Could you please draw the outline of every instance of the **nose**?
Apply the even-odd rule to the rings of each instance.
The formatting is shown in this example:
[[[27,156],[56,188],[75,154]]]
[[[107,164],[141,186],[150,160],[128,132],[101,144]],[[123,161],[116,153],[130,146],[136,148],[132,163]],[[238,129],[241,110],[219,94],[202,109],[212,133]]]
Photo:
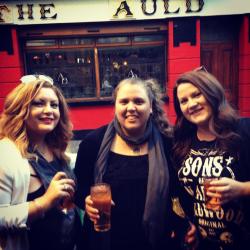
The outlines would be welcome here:
[[[188,106],[190,109],[195,108],[198,104],[196,100],[192,99],[191,98],[188,102]]]
[[[50,104],[46,104],[44,107],[43,111],[46,113],[52,113],[52,109]]]
[[[133,102],[129,102],[127,106],[127,110],[135,110],[136,108],[134,103]]]

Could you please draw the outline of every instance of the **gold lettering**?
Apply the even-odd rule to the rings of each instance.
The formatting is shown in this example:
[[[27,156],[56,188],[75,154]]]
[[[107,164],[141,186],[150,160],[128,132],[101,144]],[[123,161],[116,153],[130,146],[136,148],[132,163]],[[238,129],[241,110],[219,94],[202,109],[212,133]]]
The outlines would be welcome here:
[[[115,18],[117,18],[120,13],[125,13],[126,15],[126,17],[132,17],[133,15],[133,14],[130,10],[129,6],[126,1],[122,1],[120,5],[117,9],[116,12],[113,16]]]
[[[28,19],[34,19],[33,16],[33,4],[27,4],[28,10],[29,11],[23,11],[23,6],[22,4],[20,5],[16,5],[18,9],[18,13],[19,17],[18,18],[19,20],[23,20],[24,19],[23,15],[26,14],[28,14]]]
[[[39,19],[56,19],[57,15],[57,13],[50,17],[46,17],[46,13],[50,13],[50,8],[46,9],[44,8],[48,7],[52,7],[55,8],[54,4],[53,3],[51,4],[39,4],[41,8],[40,7],[41,18]]]

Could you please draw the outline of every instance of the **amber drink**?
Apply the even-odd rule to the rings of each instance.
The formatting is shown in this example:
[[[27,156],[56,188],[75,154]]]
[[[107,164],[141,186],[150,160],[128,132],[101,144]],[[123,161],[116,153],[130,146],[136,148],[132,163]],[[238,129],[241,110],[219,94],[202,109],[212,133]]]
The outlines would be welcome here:
[[[91,187],[91,198],[93,202],[93,206],[98,209],[100,218],[98,219],[96,224],[94,224],[95,231],[102,232],[108,231],[111,227],[110,217],[111,215],[111,190],[109,184],[103,183],[97,183]]]
[[[219,179],[217,178],[204,178],[204,186],[205,202],[206,208],[212,210],[216,211],[220,209],[221,208],[220,203],[220,202],[219,198],[207,196],[208,189],[211,185],[211,181]]]

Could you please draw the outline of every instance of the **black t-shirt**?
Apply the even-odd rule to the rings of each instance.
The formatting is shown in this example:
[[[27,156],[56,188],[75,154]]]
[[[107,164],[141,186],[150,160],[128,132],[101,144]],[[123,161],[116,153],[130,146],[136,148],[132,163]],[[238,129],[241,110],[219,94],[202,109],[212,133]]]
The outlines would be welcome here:
[[[231,153],[223,151],[217,148],[216,141],[206,142],[208,141],[199,141],[195,136],[192,141],[191,149],[178,172],[179,181],[180,181],[187,195],[187,201],[192,208],[193,216],[193,221],[198,227],[199,233],[205,241],[212,242],[213,246],[221,246],[225,249],[244,249],[234,247],[242,241],[247,230],[246,228],[247,224],[243,202],[241,199],[235,200],[230,202],[217,211],[207,209],[205,205],[204,194],[204,176],[215,177],[228,177],[237,180],[242,180],[244,172],[243,167],[239,165],[238,155],[235,152]]]

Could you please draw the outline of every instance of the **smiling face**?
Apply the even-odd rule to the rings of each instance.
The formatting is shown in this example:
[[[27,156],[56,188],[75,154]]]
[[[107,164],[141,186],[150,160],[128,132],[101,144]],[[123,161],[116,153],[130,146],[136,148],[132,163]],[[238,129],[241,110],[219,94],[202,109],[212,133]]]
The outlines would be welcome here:
[[[208,129],[209,121],[213,114],[211,106],[208,102],[205,97],[197,87],[192,84],[188,82],[186,83],[182,83],[178,86],[177,91],[177,97],[179,102],[180,108],[185,118],[190,122],[194,124],[199,128],[203,128]]]
[[[115,104],[115,113],[121,127],[125,135],[129,136],[138,137],[144,133],[150,114],[152,111],[151,103],[147,94],[146,89],[142,85],[136,84],[131,84],[127,83],[127,84],[122,85],[119,89],[117,93]]]
[[[60,116],[59,105],[59,101],[57,96],[52,88],[43,87],[39,91],[35,97],[32,101],[30,105],[30,112],[28,117],[26,121],[26,125],[28,133],[33,136],[35,137],[40,136],[44,136],[53,130],[57,125],[59,121]]]

